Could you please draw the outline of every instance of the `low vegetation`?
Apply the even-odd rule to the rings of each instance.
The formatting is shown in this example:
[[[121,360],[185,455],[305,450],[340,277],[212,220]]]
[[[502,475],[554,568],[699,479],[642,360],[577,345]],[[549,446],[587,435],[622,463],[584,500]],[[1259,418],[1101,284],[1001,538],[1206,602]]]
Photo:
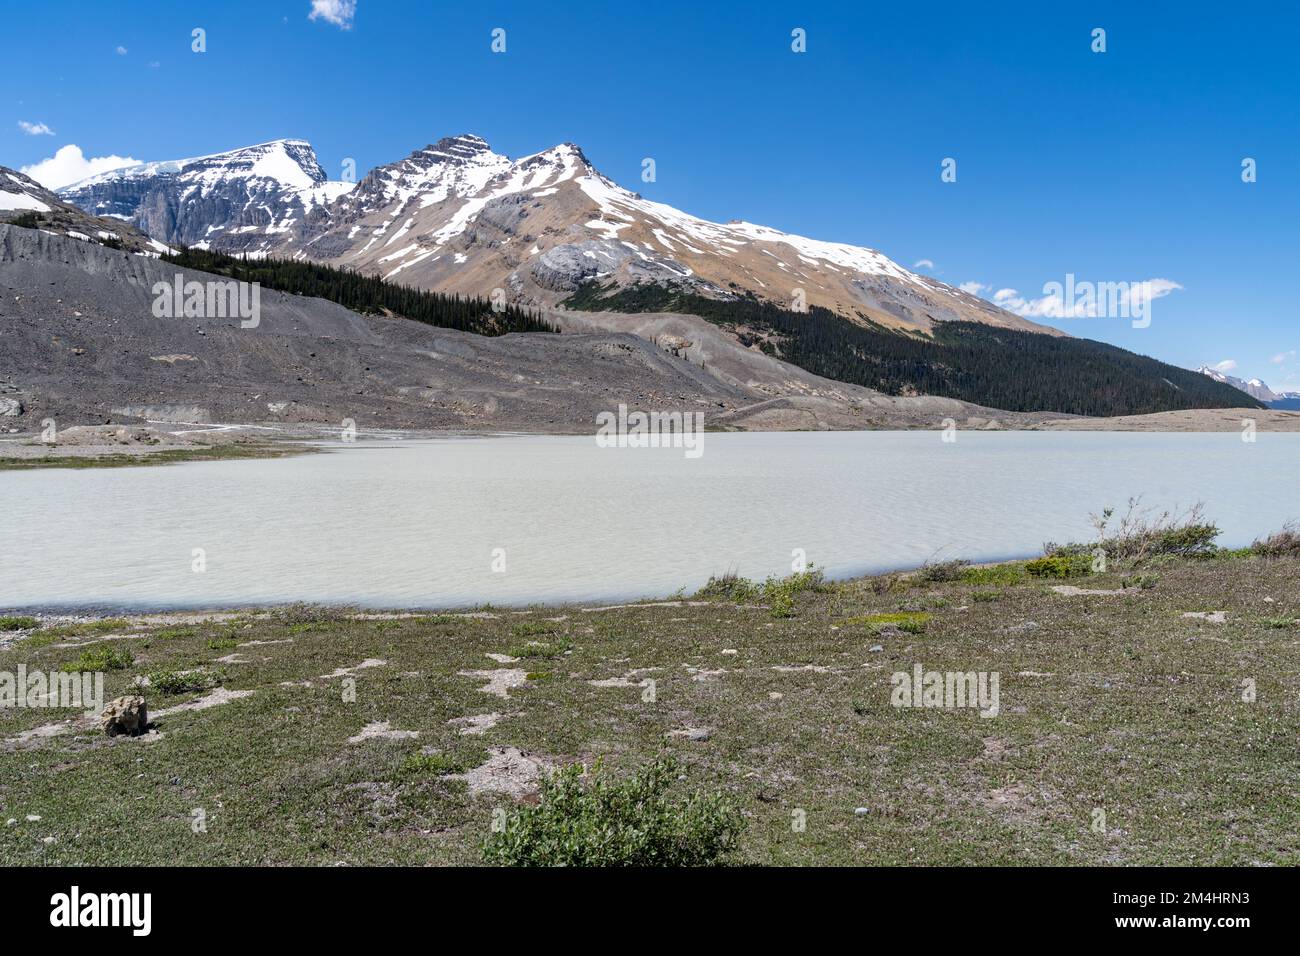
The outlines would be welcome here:
[[[335,865],[627,864],[844,865],[1297,865],[1299,769],[1296,764],[1300,554],[1287,549],[1205,549],[1176,534],[1089,572],[1077,593],[1025,572],[1026,561],[964,569],[952,581],[899,572],[827,585],[815,571],[759,583],[725,575],[705,586],[705,601],[447,612],[377,619],[350,609],[300,605],[205,622],[107,622],[59,627],[76,648],[21,639],[0,651],[0,670],[102,669],[106,698],[141,693],[155,715],[149,738],[108,738],[77,710],[18,708],[0,711],[0,819],[0,859],[15,865]],[[999,712],[895,705],[893,675],[925,671],[1000,674]],[[508,650],[541,645],[563,655],[505,662]],[[254,644],[240,660],[221,661],[233,636]],[[206,833],[189,828],[195,807],[207,810]],[[134,798],[104,804],[127,780]],[[776,616],[770,598],[785,594],[792,604]]]
[[[542,780],[539,804],[520,808],[507,818],[506,825],[486,839],[482,856],[487,863],[514,866],[635,866],[694,867],[720,864],[745,826],[744,817],[731,799],[719,792],[692,791],[676,796],[671,786],[684,767],[671,758],[658,758],[625,780],[615,780],[598,764],[584,782],[584,767],[575,763]]]
[[[720,577],[714,576],[696,593],[695,598],[703,600],[719,598],[739,603],[754,602],[766,602],[772,616],[780,618],[794,616],[796,600],[802,593],[831,591],[834,587],[826,582],[822,571],[810,565],[806,570],[793,573],[784,577],[771,576],[761,583],[737,576],[733,571]]]
[[[148,687],[158,693],[166,695],[177,695],[206,690],[220,683],[224,675],[219,672],[207,672],[196,670],[182,672],[161,669],[148,672]]]
[[[85,649],[77,659],[62,664],[59,669],[64,672],[90,672],[123,670],[132,666],[134,662],[134,657],[131,652],[106,645],[99,645]]]

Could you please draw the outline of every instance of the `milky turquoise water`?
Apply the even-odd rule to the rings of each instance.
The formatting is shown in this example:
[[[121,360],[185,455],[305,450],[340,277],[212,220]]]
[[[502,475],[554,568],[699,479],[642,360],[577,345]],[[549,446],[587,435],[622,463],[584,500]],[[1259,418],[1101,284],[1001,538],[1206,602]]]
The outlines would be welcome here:
[[[789,571],[796,548],[834,577],[914,565],[936,558],[992,559],[1036,554],[1044,541],[1089,537],[1088,513],[1141,494],[1150,507],[1206,503],[1206,513],[1224,529],[1223,544],[1242,545],[1300,515],[1300,435],[1259,434],[1253,445],[1229,434],[958,433],[955,443],[943,443],[938,432],[707,434],[701,458],[687,459],[681,449],[597,448],[592,437],[514,437],[363,443],[289,459],[191,463],[126,469],[0,472],[0,608],[187,608],[305,601],[399,607],[609,600],[690,592],[713,574],[732,570],[752,578]],[[194,571],[195,549],[201,549],[205,570]]]

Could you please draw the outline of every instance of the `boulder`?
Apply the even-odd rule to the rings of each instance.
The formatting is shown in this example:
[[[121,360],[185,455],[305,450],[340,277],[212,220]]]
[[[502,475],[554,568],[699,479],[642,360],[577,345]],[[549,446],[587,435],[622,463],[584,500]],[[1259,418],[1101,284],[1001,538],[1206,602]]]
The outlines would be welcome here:
[[[102,729],[109,736],[129,735],[134,736],[142,734],[146,731],[148,724],[147,706],[143,696],[123,696],[113,700],[101,715],[100,720]]]
[[[21,415],[24,410],[22,402],[15,398],[5,397],[0,397],[0,417],[15,417]]]

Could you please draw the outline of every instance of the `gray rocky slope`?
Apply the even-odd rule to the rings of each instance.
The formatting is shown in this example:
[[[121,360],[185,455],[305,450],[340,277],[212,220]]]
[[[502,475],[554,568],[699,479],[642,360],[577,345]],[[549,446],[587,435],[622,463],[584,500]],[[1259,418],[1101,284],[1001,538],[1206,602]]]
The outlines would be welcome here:
[[[596,415],[625,403],[632,409],[704,411],[708,427],[791,428],[937,427],[948,416],[965,425],[983,425],[994,415],[1005,425],[1027,425],[1051,416],[1006,414],[942,398],[895,398],[818,377],[741,346],[703,321],[686,316],[554,315],[570,334],[514,334],[489,339],[400,319],[361,316],[328,301],[262,290],[260,325],[243,329],[238,319],[157,318],[153,313],[154,283],[214,279],[153,258],[27,229],[0,225],[0,392],[11,404],[3,426],[36,432],[46,416],[64,425],[113,421],[340,423],[349,417],[362,427],[593,432]]]

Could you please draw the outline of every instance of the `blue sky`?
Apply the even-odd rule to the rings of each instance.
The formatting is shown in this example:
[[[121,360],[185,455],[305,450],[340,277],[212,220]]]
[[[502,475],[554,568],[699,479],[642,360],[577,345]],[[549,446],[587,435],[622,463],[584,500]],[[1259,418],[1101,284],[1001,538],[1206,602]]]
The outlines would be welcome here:
[[[1233,361],[1232,373],[1300,390],[1300,323],[1293,286],[1300,247],[1300,86],[1292,46],[1300,24],[1294,4],[1102,3],[567,3],[427,3],[357,0],[349,19],[346,0],[316,0],[334,17],[311,16],[313,0],[253,0],[206,4],[58,0],[6,6],[0,48],[7,69],[0,126],[0,165],[27,167],[74,143],[86,157],[180,158],[283,137],[309,139],[332,177],[351,156],[361,173],[449,134],[475,132],[512,157],[573,140],[606,175],[648,196],[714,220],[744,219],[823,239],[866,245],[952,284],[979,283],[982,293],[1035,301],[1048,281],[1166,282],[1181,286],[1153,302],[1151,326],[1135,329],[1127,318],[1044,318],[1050,324],[1186,366]],[[639,182],[642,158],[656,159],[657,182]],[[506,29],[506,53],[491,52],[491,30]],[[791,30],[806,29],[807,52],[791,51]],[[190,51],[194,27],[206,30],[207,52]],[[941,182],[941,162],[957,160],[957,182]],[[1241,182],[1245,157],[1257,162],[1257,182]],[[1106,29],[1106,53],[1093,53],[1092,30]]]

